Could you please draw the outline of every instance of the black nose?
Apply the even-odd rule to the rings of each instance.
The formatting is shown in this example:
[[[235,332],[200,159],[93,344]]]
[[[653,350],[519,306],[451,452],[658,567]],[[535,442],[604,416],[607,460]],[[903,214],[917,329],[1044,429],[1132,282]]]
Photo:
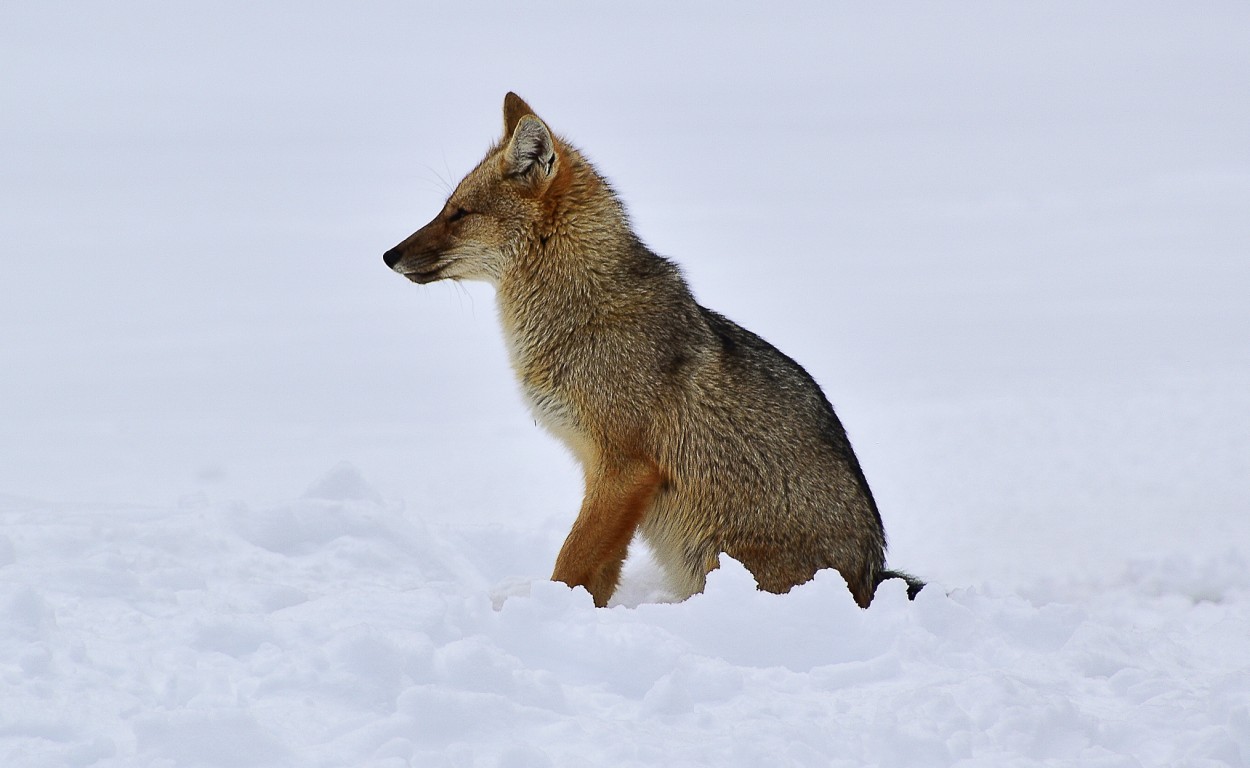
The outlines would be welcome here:
[[[400,260],[401,256],[400,249],[397,247],[389,250],[383,255],[384,261],[388,268],[394,268],[395,264]]]

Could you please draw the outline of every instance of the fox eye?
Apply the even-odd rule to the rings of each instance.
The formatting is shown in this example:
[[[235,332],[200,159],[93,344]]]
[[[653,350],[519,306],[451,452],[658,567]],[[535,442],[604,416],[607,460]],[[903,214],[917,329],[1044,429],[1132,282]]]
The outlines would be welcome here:
[[[470,213],[468,210],[462,207],[458,207],[447,216],[447,222],[452,223],[458,221]]]

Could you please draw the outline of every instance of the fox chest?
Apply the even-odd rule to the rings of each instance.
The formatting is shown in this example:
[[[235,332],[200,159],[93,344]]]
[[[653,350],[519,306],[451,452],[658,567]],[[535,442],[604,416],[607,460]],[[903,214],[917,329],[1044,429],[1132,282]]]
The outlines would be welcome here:
[[[517,370],[517,375],[525,401],[537,421],[545,427],[554,431],[574,429],[580,424],[570,400],[568,392],[562,387],[549,381],[546,377],[522,370]]]
[[[517,373],[523,396],[536,422],[558,439],[584,464],[591,460],[593,454],[585,417],[568,387],[552,381],[549,375],[542,373],[528,372],[518,369]]]
[[[511,364],[518,381],[524,399],[536,421],[553,434],[580,456],[586,430],[586,419],[582,403],[585,398],[578,396],[577,378],[569,361],[557,353],[523,336],[509,333],[505,323],[505,335]]]

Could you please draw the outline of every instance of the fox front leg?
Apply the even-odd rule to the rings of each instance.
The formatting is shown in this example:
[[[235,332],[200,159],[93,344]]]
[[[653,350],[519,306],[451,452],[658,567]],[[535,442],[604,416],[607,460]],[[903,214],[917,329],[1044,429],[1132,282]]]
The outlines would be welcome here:
[[[597,607],[604,607],[616,589],[622,565],[635,531],[663,482],[658,468],[646,462],[624,462],[620,463],[602,463],[587,474],[586,494],[579,514],[557,557],[552,579],[572,586],[583,586],[590,592]]]

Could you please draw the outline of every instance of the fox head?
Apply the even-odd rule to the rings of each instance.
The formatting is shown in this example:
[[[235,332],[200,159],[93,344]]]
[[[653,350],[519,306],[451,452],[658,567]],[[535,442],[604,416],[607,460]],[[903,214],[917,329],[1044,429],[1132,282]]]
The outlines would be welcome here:
[[[544,123],[516,93],[508,92],[503,105],[504,137],[458,185],[436,217],[430,222],[383,255],[387,266],[418,284],[446,279],[487,281],[498,285],[511,263],[537,243],[544,243],[552,230],[559,227],[559,212],[555,203],[559,187],[567,187],[577,152],[553,135]]]

